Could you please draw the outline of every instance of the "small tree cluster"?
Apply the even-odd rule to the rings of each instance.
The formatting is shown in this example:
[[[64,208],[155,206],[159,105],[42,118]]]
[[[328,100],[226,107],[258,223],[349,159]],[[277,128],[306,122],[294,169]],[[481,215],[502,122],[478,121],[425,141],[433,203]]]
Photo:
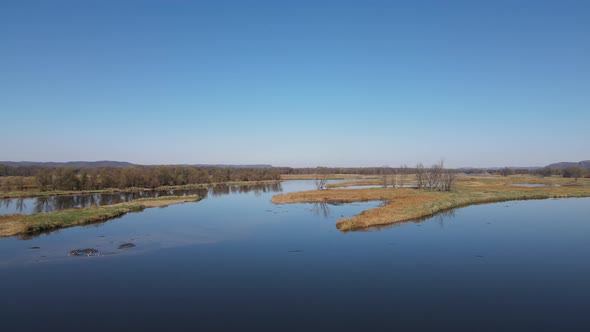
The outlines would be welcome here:
[[[420,162],[416,167],[416,172],[417,186],[419,189],[424,188],[441,191],[452,191],[455,181],[456,173],[453,169],[444,169],[444,159],[441,159],[440,161],[429,168],[425,168]]]
[[[505,167],[500,169],[499,168],[498,173],[502,176],[507,176],[512,175],[514,174],[514,170],[508,167]]]
[[[582,178],[583,173],[582,169],[581,169],[577,167],[569,167],[564,169],[563,168],[563,173],[562,173],[564,178],[573,178],[576,183],[581,176]]]

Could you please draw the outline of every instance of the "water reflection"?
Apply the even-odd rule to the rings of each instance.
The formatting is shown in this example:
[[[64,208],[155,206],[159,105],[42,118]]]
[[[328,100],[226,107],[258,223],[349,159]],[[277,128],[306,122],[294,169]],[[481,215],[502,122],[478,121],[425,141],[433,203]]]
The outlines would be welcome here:
[[[445,226],[445,221],[448,220],[455,218],[455,213],[456,209],[452,209],[447,211],[446,211],[438,214],[434,217],[439,224],[441,228],[444,228]]]
[[[330,215],[330,210],[329,205],[330,204],[321,202],[322,203],[314,203],[312,209],[310,210],[314,213],[313,214],[317,216],[322,215],[325,217],[323,218],[328,218]]]
[[[208,193],[212,196],[220,196],[232,194],[237,194],[254,193],[257,197],[265,193],[273,193],[282,192],[282,186],[280,182],[276,182],[278,183],[266,184],[240,185],[218,185],[210,187]]]
[[[22,213],[26,214],[57,211],[67,209],[110,205],[128,202],[142,198],[154,198],[168,196],[178,196],[197,195],[205,198],[207,195],[218,196],[241,193],[254,193],[257,197],[264,193],[269,193],[282,192],[282,188],[281,183],[273,183],[271,184],[239,185],[219,185],[208,188],[187,189],[181,190],[145,191],[89,194],[81,195],[55,196],[50,196],[30,198],[22,198],[0,199],[0,215],[16,213]]]
[[[445,222],[448,220],[453,220],[456,216],[456,209],[451,209],[431,215],[409,220],[401,221],[390,224],[369,226],[369,227],[353,230],[356,232],[362,232],[381,231],[409,224],[415,224],[420,225],[422,222],[431,220],[435,221],[439,224],[440,228],[445,228]]]

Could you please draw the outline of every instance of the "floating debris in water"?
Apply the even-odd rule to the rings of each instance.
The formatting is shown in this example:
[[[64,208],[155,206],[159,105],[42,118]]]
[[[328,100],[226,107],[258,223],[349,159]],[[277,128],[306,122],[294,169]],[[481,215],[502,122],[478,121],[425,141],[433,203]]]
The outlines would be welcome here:
[[[304,251],[302,250],[290,250],[287,252],[292,253],[299,253]]]
[[[94,256],[100,256],[98,250],[91,248],[87,248],[85,249],[79,249],[71,250],[69,255],[74,256],[89,256],[87,257]]]
[[[123,249],[135,247],[136,245],[132,243],[124,243],[120,245],[119,244],[118,249]]]
[[[31,249],[36,250],[41,248],[38,246],[33,246],[31,247],[27,248],[29,249]]]

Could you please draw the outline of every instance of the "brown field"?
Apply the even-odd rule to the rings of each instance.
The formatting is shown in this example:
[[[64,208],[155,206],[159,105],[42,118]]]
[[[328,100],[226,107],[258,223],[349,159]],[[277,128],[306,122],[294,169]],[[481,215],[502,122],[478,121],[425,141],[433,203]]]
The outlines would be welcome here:
[[[559,178],[536,178],[531,176],[497,177],[486,177],[460,176],[457,180],[456,189],[450,192],[444,192],[403,188],[370,188],[364,189],[316,190],[277,195],[272,198],[272,202],[278,204],[307,202],[344,203],[380,200],[386,202],[384,206],[369,210],[351,218],[339,220],[336,226],[342,231],[356,230],[374,226],[391,224],[396,222],[414,220],[456,208],[477,204],[514,200],[578,197],[590,197],[590,186],[527,187],[517,187],[511,185],[518,183],[534,183],[533,180],[549,182],[539,182],[552,184],[559,183],[564,185],[573,184],[573,180],[564,181]],[[586,183],[588,179],[580,179],[577,184]]]

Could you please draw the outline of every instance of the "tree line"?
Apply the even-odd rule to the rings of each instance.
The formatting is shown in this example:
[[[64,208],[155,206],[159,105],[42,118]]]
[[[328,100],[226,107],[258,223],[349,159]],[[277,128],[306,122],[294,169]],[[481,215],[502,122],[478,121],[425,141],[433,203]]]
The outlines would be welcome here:
[[[44,167],[34,168],[28,167],[24,170],[11,171],[9,176],[17,176],[3,182],[3,191],[22,190],[28,186],[24,176],[34,177],[33,187],[43,191],[58,190],[97,190],[111,188],[121,189],[134,187],[147,188],[154,188],[164,186],[178,186],[194,184],[207,184],[233,182],[280,180],[280,174],[277,169],[269,168],[233,168],[190,166],[134,166],[122,168],[118,167],[83,168],[67,167],[58,167],[54,168]]]
[[[10,166],[0,164],[0,189],[4,191],[32,189],[47,190],[97,190],[109,188],[128,188],[132,187],[153,188],[164,186],[179,186],[183,185],[251,181],[280,180],[280,175],[285,174],[303,175],[308,174],[355,174],[380,176],[383,180],[384,186],[403,187],[406,183],[409,174],[415,174],[418,187],[447,191],[452,188],[457,170],[445,169],[443,160],[428,168],[419,163],[414,167],[403,166],[397,167],[354,167],[350,168],[334,167],[295,168],[285,167],[251,168],[239,168],[208,166],[141,166],[119,167],[54,167],[32,166]],[[522,169],[505,167],[496,170],[474,169],[461,169],[460,172],[469,174],[488,173],[506,176],[516,174],[528,174],[542,176],[560,176],[576,179],[583,177],[590,177],[590,170],[575,167],[563,168]],[[322,189],[325,185],[325,178],[316,185]]]

